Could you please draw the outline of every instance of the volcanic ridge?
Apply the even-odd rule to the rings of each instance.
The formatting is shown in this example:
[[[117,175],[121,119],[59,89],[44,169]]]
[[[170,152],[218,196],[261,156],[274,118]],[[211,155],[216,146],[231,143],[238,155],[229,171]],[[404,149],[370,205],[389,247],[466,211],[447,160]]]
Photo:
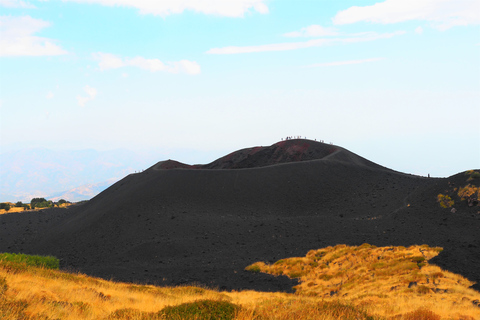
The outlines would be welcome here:
[[[115,280],[163,285],[198,284],[229,290],[252,289],[267,291],[291,291],[296,281],[283,276],[273,276],[245,271],[245,267],[257,261],[272,263],[279,259],[305,255],[308,251],[338,244],[359,245],[366,243],[378,246],[406,246],[422,244],[445,249],[430,262],[480,283],[480,218],[478,202],[468,203],[455,196],[456,188],[469,184],[478,187],[480,180],[464,172],[447,178],[429,178],[402,173],[383,167],[338,146],[304,139],[279,141],[271,146],[242,149],[205,165],[187,165],[173,160],[161,161],[140,173],[129,175],[86,203],[64,209],[52,209],[36,212],[4,214],[0,216],[0,252],[16,252],[53,255],[61,259],[62,268]],[[450,192],[456,209],[442,207],[438,202],[438,194]]]

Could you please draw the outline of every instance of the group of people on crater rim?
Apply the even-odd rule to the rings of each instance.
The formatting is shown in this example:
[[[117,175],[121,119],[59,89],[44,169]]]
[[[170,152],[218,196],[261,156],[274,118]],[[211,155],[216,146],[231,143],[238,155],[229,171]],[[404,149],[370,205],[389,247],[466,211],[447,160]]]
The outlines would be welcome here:
[[[303,138],[300,136],[288,136],[285,138],[285,141],[288,140],[297,139],[301,139]],[[325,143],[324,140],[318,140],[319,142],[324,143]],[[281,138],[281,142],[282,140],[283,142],[284,138]],[[302,139],[307,139],[307,137],[305,137]],[[316,137],[314,140],[315,141],[317,141]],[[333,144],[331,141],[330,144]]]
[[[300,136],[288,136],[284,139],[287,140],[298,139],[302,139],[302,137]],[[283,141],[283,138],[280,139]],[[306,139],[306,138],[307,137],[303,138]]]

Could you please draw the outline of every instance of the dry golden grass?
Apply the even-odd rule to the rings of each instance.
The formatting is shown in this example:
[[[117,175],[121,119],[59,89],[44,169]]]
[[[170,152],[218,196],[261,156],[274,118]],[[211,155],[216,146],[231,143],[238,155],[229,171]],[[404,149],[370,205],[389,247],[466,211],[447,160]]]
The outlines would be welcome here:
[[[15,212],[23,212],[25,209],[22,207],[17,207],[11,206],[11,208],[7,211],[4,209],[0,209],[0,214],[10,213]]]
[[[54,270],[30,267],[25,270],[18,270],[0,266],[0,279],[5,278],[8,287],[3,296],[4,301],[25,301],[29,304],[23,312],[28,316],[39,316],[44,315],[54,319],[101,319],[118,309],[131,308],[147,312],[156,312],[167,306],[202,299],[210,299],[217,300],[226,299],[227,296],[219,292],[198,287],[184,287],[164,288],[152,286],[113,282],[80,274],[72,274]],[[18,319],[14,317],[4,319]]]
[[[292,278],[298,278],[302,282],[295,288],[298,295],[317,297],[327,300],[338,299],[363,307],[369,312],[386,317],[390,317],[414,311],[420,308],[426,308],[446,319],[458,319],[465,318],[480,319],[480,309],[471,302],[480,299],[480,293],[468,288],[473,283],[463,277],[441,269],[437,266],[429,264],[428,261],[440,252],[442,248],[431,248],[426,245],[406,247],[377,247],[366,244],[356,247],[342,245],[309,251],[305,257],[282,259],[271,265],[259,261],[246,269],[277,275],[286,275]]]
[[[228,301],[242,307],[233,319],[242,320],[267,319],[272,320],[308,319],[331,320],[335,319],[436,320],[442,319],[469,320],[480,319],[480,308],[473,306],[471,300],[480,299],[480,294],[466,287],[472,283],[460,276],[444,271],[426,262],[438,253],[439,249],[425,246],[376,248],[368,245],[352,247],[342,245],[308,252],[307,257],[285,259],[273,265],[258,263],[259,268],[270,273],[283,274],[301,273],[300,283],[295,294],[258,292],[254,291],[224,292],[195,286],[161,287],[115,282],[73,273],[0,262],[0,319],[10,320],[17,319],[107,319],[117,310],[128,309],[124,316],[114,319],[159,319],[156,313],[165,307],[201,300]],[[417,286],[408,288],[408,283],[416,280]],[[448,290],[442,293],[433,291],[432,289]]]

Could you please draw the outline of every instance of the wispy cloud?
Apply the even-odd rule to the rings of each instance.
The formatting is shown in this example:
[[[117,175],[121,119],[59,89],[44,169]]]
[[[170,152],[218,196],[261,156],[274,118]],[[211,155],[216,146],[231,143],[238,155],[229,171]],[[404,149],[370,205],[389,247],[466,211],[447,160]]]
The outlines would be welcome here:
[[[101,70],[115,69],[130,66],[153,72],[161,72],[175,73],[198,74],[201,72],[201,68],[196,61],[183,60],[165,63],[158,59],[149,59],[139,56],[132,58],[122,58],[114,54],[98,52],[93,54],[94,59],[98,60],[98,63]]]
[[[426,0],[416,1],[394,0],[388,0],[364,7],[354,6],[339,12],[333,19],[333,23],[338,25],[355,23],[363,21],[367,22],[387,24],[395,23],[412,20],[419,20],[430,21],[434,27],[440,30],[445,30],[455,26],[463,26],[480,23],[480,2],[473,0]]]
[[[358,60],[339,61],[333,62],[323,63],[313,64],[306,67],[319,67],[338,66],[345,65],[358,64],[378,61],[386,59],[382,57],[383,58],[374,58]]]
[[[0,28],[2,32],[2,36],[0,39],[0,56],[39,56],[60,55],[68,53],[59,46],[55,44],[55,40],[34,36],[32,35],[51,25],[49,22],[39,19],[35,19],[28,16],[17,17],[5,16],[0,16]]]
[[[157,1],[147,0],[63,0],[80,3],[94,3],[106,6],[115,6],[132,7],[138,9],[141,14],[150,14],[162,16],[167,16],[173,14],[179,14],[186,10],[189,10],[205,14],[232,17],[242,17],[252,9],[257,12],[264,14],[269,12],[268,8],[264,0],[184,0],[180,1],[176,0],[161,0]]]
[[[289,37],[314,37],[331,36],[335,36],[339,35],[339,33],[336,28],[327,27],[323,27],[319,25],[312,25],[307,27],[303,28],[302,27],[300,31],[288,32],[290,33],[285,33],[284,36]]]
[[[328,45],[332,45],[363,42],[389,38],[404,34],[404,31],[396,31],[398,32],[378,34],[374,32],[364,33],[354,36],[330,38],[314,39],[301,42],[294,42],[271,44],[252,46],[231,46],[219,48],[213,48],[207,51],[208,54],[228,54],[251,53],[256,52],[279,51],[283,51],[294,50],[313,47],[318,47]]]
[[[36,8],[35,6],[29,3],[23,1],[15,0],[0,0],[0,6],[2,6],[8,8],[23,8],[32,9]]]
[[[94,88],[87,85],[84,88],[85,93],[86,91],[87,96],[77,96],[77,99],[79,106],[84,107],[86,103],[92,100],[96,97],[97,93],[97,90]]]

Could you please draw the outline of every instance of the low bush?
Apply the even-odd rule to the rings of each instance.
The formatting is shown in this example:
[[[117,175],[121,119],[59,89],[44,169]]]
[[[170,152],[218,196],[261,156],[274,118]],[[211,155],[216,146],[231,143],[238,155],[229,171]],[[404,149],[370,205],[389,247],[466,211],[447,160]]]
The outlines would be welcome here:
[[[458,194],[458,196],[462,199],[460,200],[465,200],[469,203],[475,201],[479,202],[477,201],[480,197],[480,188],[469,184],[464,187],[459,189]]]
[[[429,310],[425,308],[420,308],[416,310],[403,315],[402,320],[440,320],[441,318],[442,317]]]
[[[422,285],[421,285],[417,287],[417,293],[422,294],[426,294],[430,292],[431,291],[429,287]]]
[[[441,194],[438,194],[437,199],[441,207],[445,208],[449,208],[453,206],[454,205],[454,201],[452,200],[450,196]]]
[[[158,313],[163,319],[170,320],[222,320],[229,320],[234,318],[236,314],[240,309],[240,307],[227,301],[203,300],[193,302],[180,304],[180,305],[166,307]]]

